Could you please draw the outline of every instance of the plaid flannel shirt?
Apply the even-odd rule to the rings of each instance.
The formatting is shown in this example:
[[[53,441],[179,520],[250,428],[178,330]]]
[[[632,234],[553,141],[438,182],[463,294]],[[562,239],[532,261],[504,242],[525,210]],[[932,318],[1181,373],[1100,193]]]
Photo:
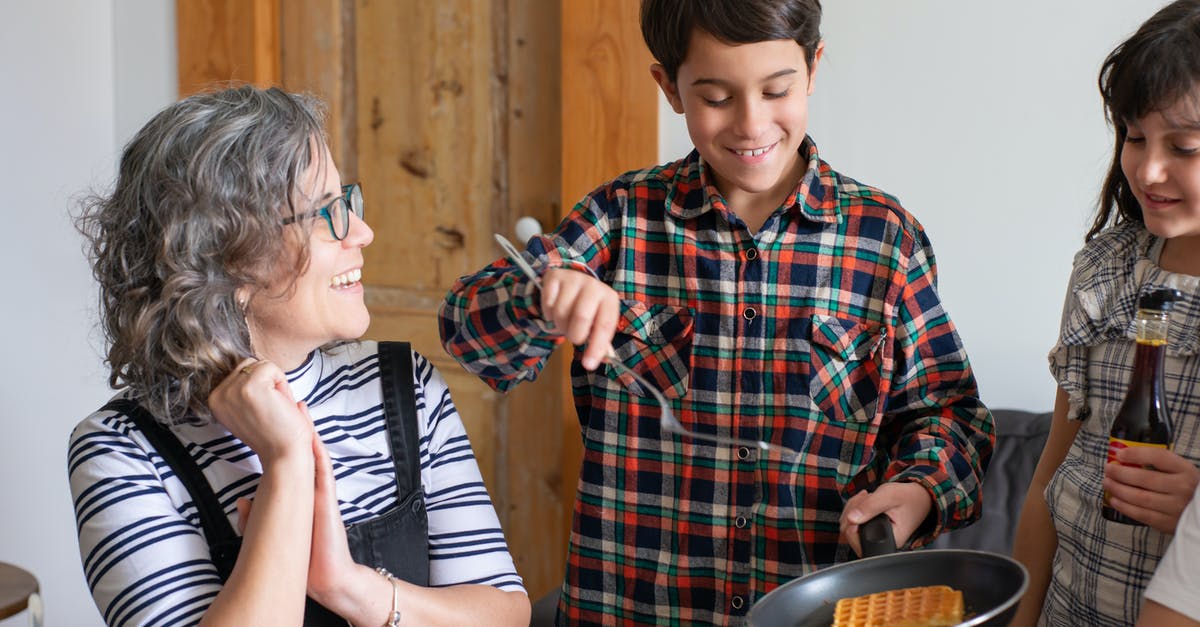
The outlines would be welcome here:
[[[800,150],[808,166],[793,195],[754,234],[725,204],[697,152],[668,165],[625,174],[594,191],[576,206],[552,234],[531,239],[525,254],[537,271],[564,266],[591,273],[616,289],[622,300],[614,349],[618,357],[661,388],[685,428],[767,441],[804,452],[797,460],[742,447],[717,446],[660,433],[658,405],[633,381],[618,381],[611,367],[585,372],[576,353],[572,381],[584,448],[561,611],[569,623],[739,623],[753,602],[787,580],[849,558],[848,547],[839,543],[839,516],[848,497],[885,481],[919,481],[935,499],[931,522],[918,531],[917,544],[978,517],[980,482],[994,441],[990,412],[980,403],[966,354],[936,291],[934,258],[922,227],[892,197],[832,171],[809,138]],[[504,259],[456,282],[440,312],[441,337],[451,356],[502,392],[537,374],[561,339],[542,319],[536,287]]]
[[[1175,436],[1171,450],[1200,466],[1200,311],[1200,278],[1164,270],[1156,264],[1163,241],[1136,224],[1128,223],[1100,234],[1077,253],[1063,315],[1059,340],[1049,355],[1051,373],[1070,399],[1068,418],[1083,421],[1062,463],[1046,488],[1046,500],[1059,539],[1041,622],[1046,625],[1131,625],[1137,620],[1144,591],[1173,536],[1149,527],[1110,522],[1101,516],[1103,469],[1107,459],[1108,435],[1127,388],[1136,350],[1136,305],[1140,293],[1165,286],[1181,290],[1182,298],[1170,310],[1167,351],[1164,361],[1163,393]]]

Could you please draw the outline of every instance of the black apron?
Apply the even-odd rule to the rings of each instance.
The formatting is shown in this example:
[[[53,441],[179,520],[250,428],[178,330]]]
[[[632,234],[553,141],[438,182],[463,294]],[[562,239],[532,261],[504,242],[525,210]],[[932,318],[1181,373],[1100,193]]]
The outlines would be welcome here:
[[[350,552],[355,562],[372,567],[384,567],[398,578],[420,586],[429,586],[428,522],[420,481],[420,462],[411,351],[408,343],[380,341],[378,353],[384,411],[395,470],[398,506],[387,514],[346,527]],[[104,409],[117,410],[130,417],[184,484],[198,509],[201,525],[221,581],[226,582],[233,569],[242,540],[235,532],[215,494],[193,459],[175,436],[146,410],[131,399],[118,399],[107,404]],[[307,597],[303,624],[307,627],[346,626],[346,621]]]

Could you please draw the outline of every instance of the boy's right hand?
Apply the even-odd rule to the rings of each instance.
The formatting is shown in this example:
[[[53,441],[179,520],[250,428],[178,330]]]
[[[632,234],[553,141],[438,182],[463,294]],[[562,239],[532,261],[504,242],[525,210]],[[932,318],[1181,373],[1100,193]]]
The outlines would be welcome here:
[[[896,547],[904,546],[933,509],[933,497],[920,483],[904,481],[884,482],[872,492],[862,490],[847,500],[840,518],[842,541],[848,543],[856,555],[862,556],[862,549],[859,537],[859,527],[879,514],[885,514],[890,519]]]
[[[555,268],[546,271],[542,277],[542,307],[544,319],[551,323],[567,340],[576,345],[586,344],[581,362],[586,370],[595,370],[612,350],[612,341],[619,318],[619,294],[608,285],[585,273],[571,269]]]

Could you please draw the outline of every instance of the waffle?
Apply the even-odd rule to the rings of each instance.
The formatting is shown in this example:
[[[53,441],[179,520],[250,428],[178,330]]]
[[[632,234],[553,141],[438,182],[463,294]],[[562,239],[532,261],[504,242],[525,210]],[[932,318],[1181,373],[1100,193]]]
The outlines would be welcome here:
[[[839,600],[836,605],[832,627],[943,627],[957,625],[963,621],[963,601],[961,592],[944,585],[906,588]]]

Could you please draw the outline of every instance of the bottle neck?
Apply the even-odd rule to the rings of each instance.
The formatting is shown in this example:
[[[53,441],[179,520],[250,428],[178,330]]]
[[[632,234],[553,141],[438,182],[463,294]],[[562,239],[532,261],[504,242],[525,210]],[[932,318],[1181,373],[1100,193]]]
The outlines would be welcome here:
[[[1168,317],[1165,311],[1139,309],[1136,316],[1137,334],[1134,365],[1129,388],[1142,387],[1149,392],[1153,386],[1160,385],[1168,328]]]
[[[1130,388],[1141,387],[1148,391],[1154,386],[1160,384],[1162,368],[1165,352],[1165,344],[1155,344],[1143,343],[1139,341],[1136,347],[1133,371],[1130,381]]]

